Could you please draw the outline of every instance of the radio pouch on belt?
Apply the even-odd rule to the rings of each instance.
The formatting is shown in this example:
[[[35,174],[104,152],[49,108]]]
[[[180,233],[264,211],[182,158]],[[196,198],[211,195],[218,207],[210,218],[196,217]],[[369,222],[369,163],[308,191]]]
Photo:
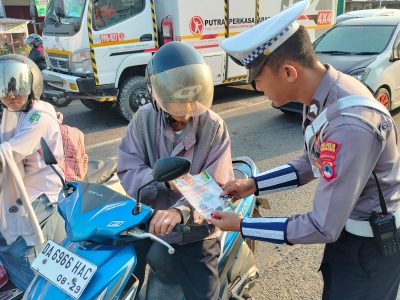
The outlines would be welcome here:
[[[387,208],[383,194],[378,180],[375,172],[372,172],[373,175],[377,184],[379,195],[379,199],[382,212],[378,213],[374,211],[369,218],[369,222],[372,228],[374,238],[378,245],[383,256],[387,256],[396,255],[400,254],[400,246],[398,230],[397,231],[395,216],[391,213],[387,213]]]

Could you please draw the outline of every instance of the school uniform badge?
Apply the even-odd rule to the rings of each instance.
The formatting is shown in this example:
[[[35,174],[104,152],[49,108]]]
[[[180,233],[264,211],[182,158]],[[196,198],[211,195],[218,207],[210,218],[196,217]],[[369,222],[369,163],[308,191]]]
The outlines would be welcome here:
[[[319,158],[320,162],[320,172],[323,178],[329,182],[335,178],[336,178],[335,166],[335,162],[337,155],[338,152],[340,148],[340,144],[330,140],[327,140],[322,143],[321,142],[320,150],[320,154]]]
[[[39,121],[41,117],[40,113],[36,112],[32,114],[29,120],[32,123],[38,123],[38,121]]]

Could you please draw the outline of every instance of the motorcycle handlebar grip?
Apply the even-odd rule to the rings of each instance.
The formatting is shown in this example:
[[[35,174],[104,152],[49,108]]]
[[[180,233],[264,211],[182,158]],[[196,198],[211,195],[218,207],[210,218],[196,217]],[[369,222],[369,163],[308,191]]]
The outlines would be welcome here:
[[[173,230],[171,231],[181,233],[185,232],[186,233],[191,231],[189,230],[191,230],[189,226],[182,224],[176,224]]]

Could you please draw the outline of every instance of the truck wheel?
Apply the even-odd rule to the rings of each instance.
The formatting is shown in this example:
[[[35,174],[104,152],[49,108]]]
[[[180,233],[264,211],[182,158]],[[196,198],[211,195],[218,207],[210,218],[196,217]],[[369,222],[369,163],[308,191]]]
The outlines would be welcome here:
[[[93,100],[81,99],[82,104],[88,108],[92,110],[99,111],[104,111],[109,109],[113,106],[114,102],[100,102]]]
[[[150,102],[147,91],[145,78],[142,76],[136,76],[129,78],[122,83],[118,99],[117,105],[117,109],[121,116],[125,118],[128,121],[130,121],[134,113],[142,106]]]
[[[48,98],[44,100],[47,101],[54,106],[59,107],[64,107],[70,104],[73,99],[72,98],[62,97],[64,98],[59,98],[53,97],[55,98]]]

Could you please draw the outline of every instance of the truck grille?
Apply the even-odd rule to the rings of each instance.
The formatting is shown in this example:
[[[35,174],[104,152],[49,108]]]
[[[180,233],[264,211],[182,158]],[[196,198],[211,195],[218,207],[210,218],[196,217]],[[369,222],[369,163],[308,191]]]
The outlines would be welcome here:
[[[64,72],[69,72],[69,58],[67,55],[49,54],[48,59],[49,57],[50,67],[53,69],[58,70]]]

